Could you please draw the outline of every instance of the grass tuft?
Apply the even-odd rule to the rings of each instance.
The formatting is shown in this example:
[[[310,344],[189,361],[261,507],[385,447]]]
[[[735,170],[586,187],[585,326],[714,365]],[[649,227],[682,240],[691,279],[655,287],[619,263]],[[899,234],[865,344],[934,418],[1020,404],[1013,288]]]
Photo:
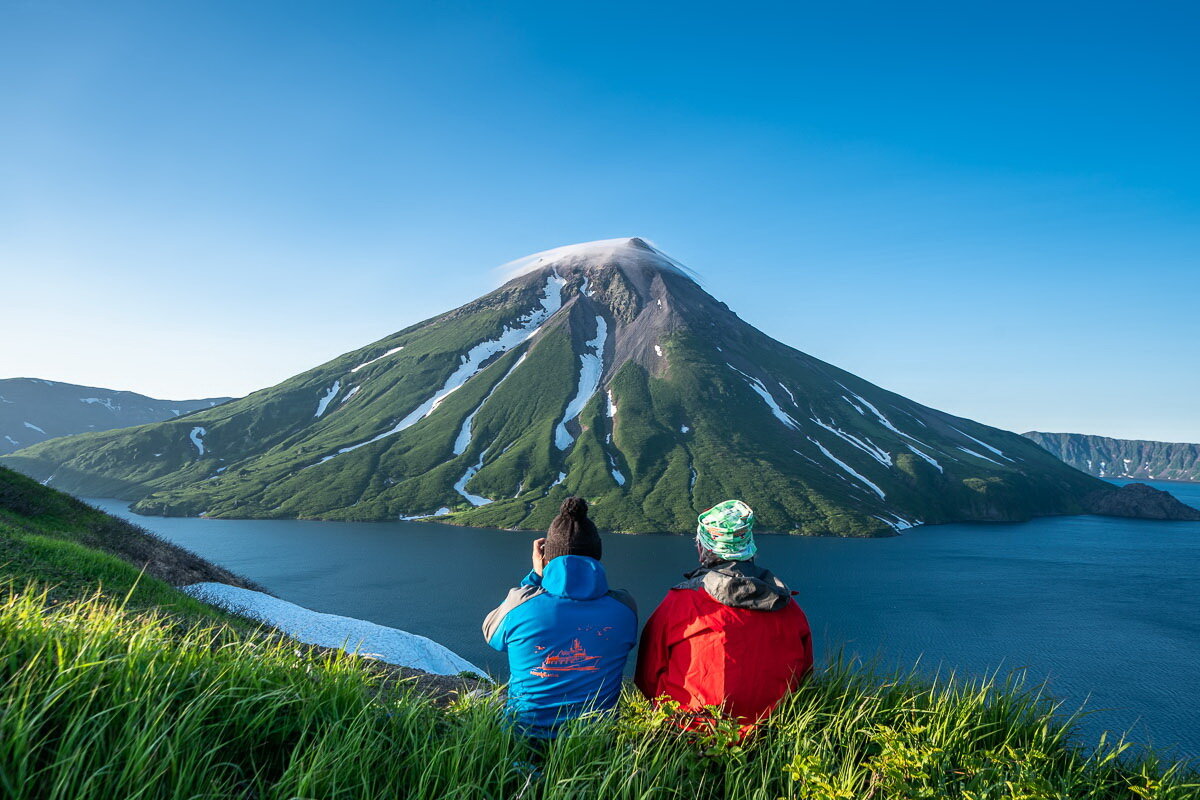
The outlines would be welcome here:
[[[45,589],[31,583],[0,598],[0,796],[17,800],[82,800],[93,798],[680,798],[848,800],[852,798],[1196,798],[1200,793],[1196,776],[1115,741],[1082,750],[1051,702],[1009,680],[923,682],[912,675],[881,676],[850,662],[836,662],[788,700],[756,738],[740,744],[731,725],[697,738],[681,733],[664,711],[628,692],[618,713],[585,719],[545,752],[538,777],[528,766],[537,756],[504,726],[498,697],[462,696],[443,709],[431,703],[413,681],[389,684],[351,655],[317,653],[284,641],[248,638],[229,626],[202,621],[181,628],[178,617],[132,608],[100,595],[52,604]]]

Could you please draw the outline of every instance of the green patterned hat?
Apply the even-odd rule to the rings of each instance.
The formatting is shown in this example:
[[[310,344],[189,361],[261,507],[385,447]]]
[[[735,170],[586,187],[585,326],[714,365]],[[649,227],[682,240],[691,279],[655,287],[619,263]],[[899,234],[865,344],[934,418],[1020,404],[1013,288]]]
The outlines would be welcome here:
[[[698,519],[697,540],[704,549],[725,560],[736,561],[745,561],[753,558],[757,551],[753,535],[755,519],[752,509],[740,500],[729,500],[717,504],[700,515]]]

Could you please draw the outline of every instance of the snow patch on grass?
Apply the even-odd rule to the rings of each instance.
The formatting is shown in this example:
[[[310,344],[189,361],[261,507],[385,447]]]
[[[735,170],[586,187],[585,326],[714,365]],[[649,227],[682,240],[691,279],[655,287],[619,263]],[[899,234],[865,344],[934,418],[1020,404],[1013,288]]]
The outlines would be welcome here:
[[[97,404],[102,405],[112,412],[120,411],[122,407],[118,404],[114,404],[114,401],[110,398],[103,398],[90,397],[86,398],[81,398],[80,402],[87,404]],[[173,412],[178,415],[178,411]]]
[[[853,476],[872,490],[883,500],[886,496],[884,491],[871,481],[837,458],[818,441],[810,437],[806,437],[811,442],[829,459],[849,474]]]
[[[404,516],[406,515],[400,515],[399,520],[404,521],[419,520],[451,513],[449,507],[443,507],[430,514]]]
[[[351,369],[351,373],[355,373],[366,367],[403,350],[405,346],[400,346],[391,349],[380,355],[356,366]]]
[[[465,452],[470,443],[473,420],[477,413],[487,402],[501,385],[524,361],[528,354],[526,350],[512,366],[497,382],[479,404],[464,420],[453,447],[454,456],[460,455]]]
[[[920,519],[908,520],[894,513],[888,513],[887,517],[880,515],[872,515],[877,519],[892,527],[897,532],[915,527],[924,523]]]
[[[335,380],[334,383],[319,400],[318,406],[314,416],[320,418],[325,412],[328,406],[338,393],[341,387],[340,380]]]
[[[787,426],[795,430],[800,430],[800,424],[782,409],[760,380],[751,376],[727,363],[728,367],[743,376],[752,390],[762,398],[776,417]]]
[[[858,413],[865,416],[865,412],[863,408],[850,399],[844,395],[842,395],[842,399],[852,406]]]
[[[254,620],[265,622],[299,641],[324,647],[337,648],[388,663],[412,668],[439,675],[457,675],[466,671],[484,677],[486,673],[447,648],[425,637],[358,619],[316,612],[260,592],[213,582],[205,582],[182,587],[182,591],[200,600]]]
[[[940,472],[944,472],[944,470],[940,463],[930,456],[910,444],[905,445],[914,453],[932,465]]]
[[[562,307],[562,291],[567,281],[555,272],[548,278],[539,307],[518,319],[515,327],[506,326],[497,338],[480,342],[463,355],[459,366],[436,393],[418,406],[392,428],[369,439],[340,449],[336,453],[323,457],[318,463],[324,463],[338,456],[391,436],[410,427],[432,413],[451,394],[482,370],[484,362],[497,355],[506,352],[537,334],[544,322]]]
[[[598,389],[603,370],[603,356],[607,333],[607,325],[602,316],[596,316],[597,331],[595,338],[584,344],[593,352],[580,354],[580,372],[576,395],[567,406],[563,417],[555,428],[555,443],[559,450],[566,450],[574,442],[574,436],[566,429],[566,424],[575,419]]]
[[[474,506],[478,507],[491,503],[490,499],[477,495],[471,493],[466,490],[466,486],[483,465],[484,454],[481,454],[477,463],[467,469],[463,476],[454,484],[454,489]]]
[[[865,442],[851,434],[833,425],[827,424],[816,417],[809,418],[818,425],[834,434],[840,438],[866,453],[883,465],[890,468],[893,462],[890,454],[877,446],[867,438]]]
[[[857,400],[870,410],[883,426],[889,430],[899,435],[921,444],[926,444],[918,439],[902,431],[896,427],[872,404],[864,398],[852,392],[846,387],[839,383],[838,385],[845,389]]]
[[[189,434],[189,438],[199,452],[199,456],[203,456],[205,452],[205,446],[201,438],[208,433],[204,427],[197,426],[193,428]]]
[[[343,404],[349,400],[361,389],[361,385],[354,385],[342,399],[339,403],[339,405]]]
[[[1008,461],[1012,462],[1014,461],[1003,452],[997,448],[966,433],[950,425],[952,430],[980,445],[992,453],[1001,457]],[[1125,459],[1126,463],[1129,463],[1130,459]]]
[[[968,454],[1002,467],[1006,466],[1000,462],[982,454],[964,447],[958,446],[957,449]]]

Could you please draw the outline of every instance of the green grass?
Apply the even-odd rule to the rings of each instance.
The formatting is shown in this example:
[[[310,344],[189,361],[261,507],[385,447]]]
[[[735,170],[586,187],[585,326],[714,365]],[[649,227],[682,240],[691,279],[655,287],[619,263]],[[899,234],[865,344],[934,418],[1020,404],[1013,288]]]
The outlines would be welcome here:
[[[835,665],[790,698],[757,738],[739,747],[722,731],[691,741],[644,702],[627,694],[618,715],[582,721],[547,752],[541,780],[531,782],[519,763],[531,756],[504,725],[495,698],[466,699],[441,709],[407,686],[387,688],[352,656],[319,656],[288,645],[241,638],[225,626],[198,625],[182,633],[172,617],[127,609],[98,597],[59,604],[47,611],[45,595],[32,585],[0,601],[0,795],[13,800],[86,800],[90,798],[678,798],[965,798],[1193,798],[1200,795],[1195,776],[1110,742],[1090,751],[1078,750],[1048,703],[1011,687],[946,681],[933,686],[905,676],[882,679],[848,665]]]
[[[249,584],[193,554],[154,536],[150,533],[12,471],[0,467],[0,579],[0,593],[32,581],[46,587],[48,602],[59,603],[100,595],[123,601],[130,610],[160,610],[184,619],[227,623],[246,631],[254,627],[242,619],[217,610],[174,589],[171,585],[210,580]]]

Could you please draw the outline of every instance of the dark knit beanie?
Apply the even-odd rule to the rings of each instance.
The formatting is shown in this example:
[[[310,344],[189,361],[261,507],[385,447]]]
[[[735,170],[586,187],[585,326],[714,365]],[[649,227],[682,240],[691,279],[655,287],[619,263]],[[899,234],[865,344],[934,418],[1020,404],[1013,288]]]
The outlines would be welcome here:
[[[559,513],[552,522],[548,530],[545,543],[544,554],[547,561],[560,556],[571,555],[586,556],[600,560],[602,553],[602,544],[595,525],[587,516],[588,508],[586,501],[579,497],[572,496],[563,501]]]

